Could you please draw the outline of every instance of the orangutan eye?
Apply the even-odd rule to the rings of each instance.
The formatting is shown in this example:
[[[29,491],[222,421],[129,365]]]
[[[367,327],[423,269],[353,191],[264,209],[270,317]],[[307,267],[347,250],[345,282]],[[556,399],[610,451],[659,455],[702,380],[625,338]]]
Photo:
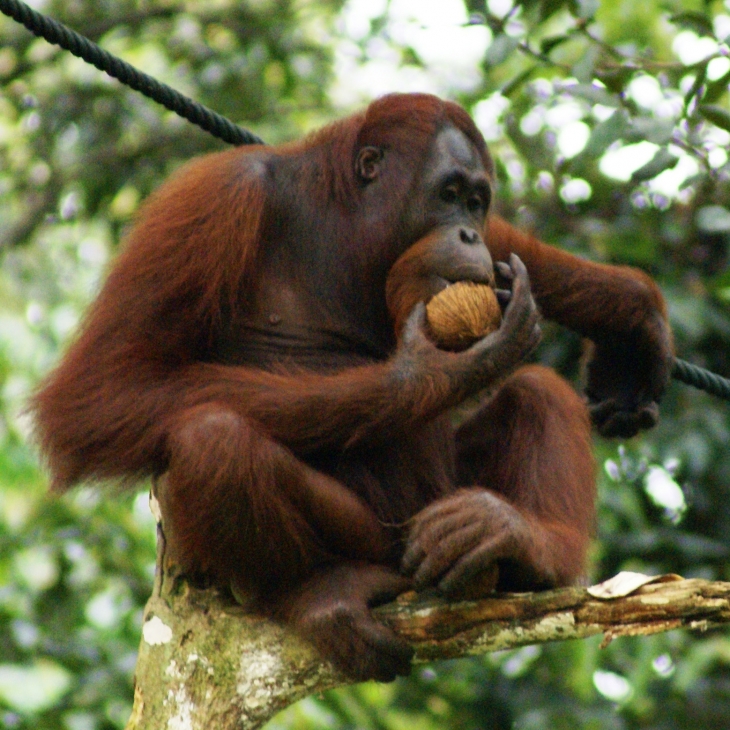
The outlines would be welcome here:
[[[485,202],[481,195],[472,195],[467,202],[467,208],[469,212],[474,213],[479,211],[485,208]]]
[[[457,202],[459,198],[459,192],[458,187],[454,184],[450,184],[443,188],[441,195],[441,199],[448,204],[452,204]]]

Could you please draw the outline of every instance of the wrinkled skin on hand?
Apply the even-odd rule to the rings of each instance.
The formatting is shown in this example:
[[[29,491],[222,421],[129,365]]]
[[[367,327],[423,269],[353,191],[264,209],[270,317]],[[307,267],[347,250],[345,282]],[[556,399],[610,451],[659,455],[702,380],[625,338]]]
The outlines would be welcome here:
[[[540,527],[499,495],[482,488],[460,490],[428,507],[412,519],[402,566],[403,573],[412,578],[416,590],[434,585],[449,599],[467,599],[483,597],[496,588],[501,578],[501,587],[517,590],[527,585],[550,585],[556,579],[551,567],[539,550],[543,537]],[[506,566],[506,575],[500,576],[499,566]]]
[[[407,676],[410,672],[414,649],[386,626],[373,618],[369,609],[391,601],[413,586],[410,580],[384,567],[363,563],[342,565],[315,575],[282,602],[278,616],[295,626],[299,633],[313,642],[323,656],[328,657],[339,670],[355,681],[374,679],[383,682],[393,681],[397,676]]]

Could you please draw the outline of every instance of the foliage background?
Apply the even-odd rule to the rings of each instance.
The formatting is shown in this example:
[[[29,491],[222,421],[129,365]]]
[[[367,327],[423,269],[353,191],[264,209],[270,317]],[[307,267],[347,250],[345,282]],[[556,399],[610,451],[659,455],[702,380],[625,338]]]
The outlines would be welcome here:
[[[275,142],[296,137],[388,90],[428,90],[456,99],[472,112],[499,159],[499,210],[556,245],[590,259],[641,266],[658,279],[668,299],[679,355],[730,377],[729,172],[730,2],[691,0],[488,0],[346,0],[45,0],[32,3],[139,67]],[[29,391],[59,357],[141,200],[181,161],[224,145],[69,55],[37,39],[8,18],[0,22],[0,728],[87,730],[122,728],[128,717],[142,609],[151,585],[155,539],[144,492],[117,500],[83,489],[60,500],[49,500],[22,408]],[[270,728],[501,728],[704,729],[730,727],[730,642],[725,631],[696,635],[684,632],[617,641],[603,651],[594,640],[539,647],[427,667],[390,686],[368,684],[304,701],[272,721]],[[601,501],[591,578],[599,580],[622,568],[728,580],[730,454],[728,405],[676,383],[664,399],[662,424],[649,434],[622,444],[597,440]],[[581,343],[571,334],[549,327],[539,357],[575,379]]]

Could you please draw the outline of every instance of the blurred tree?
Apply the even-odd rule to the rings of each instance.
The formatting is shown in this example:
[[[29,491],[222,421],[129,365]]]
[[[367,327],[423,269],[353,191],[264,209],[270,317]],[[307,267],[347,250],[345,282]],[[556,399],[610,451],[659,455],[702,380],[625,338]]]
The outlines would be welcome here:
[[[177,1],[173,0],[49,1],[36,5],[141,68],[274,142],[294,137],[384,91],[424,89],[456,98],[472,112],[498,159],[498,207],[503,214],[569,251],[594,259],[642,266],[660,281],[668,299],[679,355],[730,376],[729,172],[730,3],[705,0],[522,0],[319,0]],[[181,161],[222,144],[8,20],[0,18],[0,518],[0,727],[83,730],[123,727],[128,711],[141,608],[149,588],[154,536],[143,499],[110,500],[85,490],[59,501],[47,501],[21,408],[30,388],[58,357],[140,200]],[[364,685],[300,703],[271,722],[271,728],[567,728],[666,729],[730,727],[730,644],[725,631],[700,636],[678,633],[618,642],[599,652],[596,640],[520,650],[479,660],[438,664],[392,686]],[[593,578],[602,578],[622,568],[728,580],[730,422],[728,406],[686,386],[672,385],[657,430],[623,445],[597,440],[601,496]],[[581,344],[570,334],[550,328],[539,357],[574,378]]]

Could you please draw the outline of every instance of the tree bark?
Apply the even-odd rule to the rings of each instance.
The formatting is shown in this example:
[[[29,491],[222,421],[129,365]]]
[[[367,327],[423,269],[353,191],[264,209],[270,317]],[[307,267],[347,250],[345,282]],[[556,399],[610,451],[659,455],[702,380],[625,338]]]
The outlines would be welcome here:
[[[158,534],[158,563],[154,591],[146,606],[135,680],[134,710],[125,730],[205,730],[253,730],[262,726],[279,711],[306,696],[350,683],[300,638],[282,626],[249,612],[221,590],[195,588],[172,566],[164,566],[164,535]],[[713,582],[666,576],[665,581],[641,586],[629,594],[610,598],[596,598],[600,591],[583,588],[568,588],[536,593],[504,594],[477,601],[448,603],[433,595],[404,594],[396,602],[374,609],[378,617],[413,644],[416,650],[415,663],[469,656],[549,641],[578,639],[603,633],[605,645],[618,636],[650,634],[682,627],[703,630],[730,622],[730,582]]]

